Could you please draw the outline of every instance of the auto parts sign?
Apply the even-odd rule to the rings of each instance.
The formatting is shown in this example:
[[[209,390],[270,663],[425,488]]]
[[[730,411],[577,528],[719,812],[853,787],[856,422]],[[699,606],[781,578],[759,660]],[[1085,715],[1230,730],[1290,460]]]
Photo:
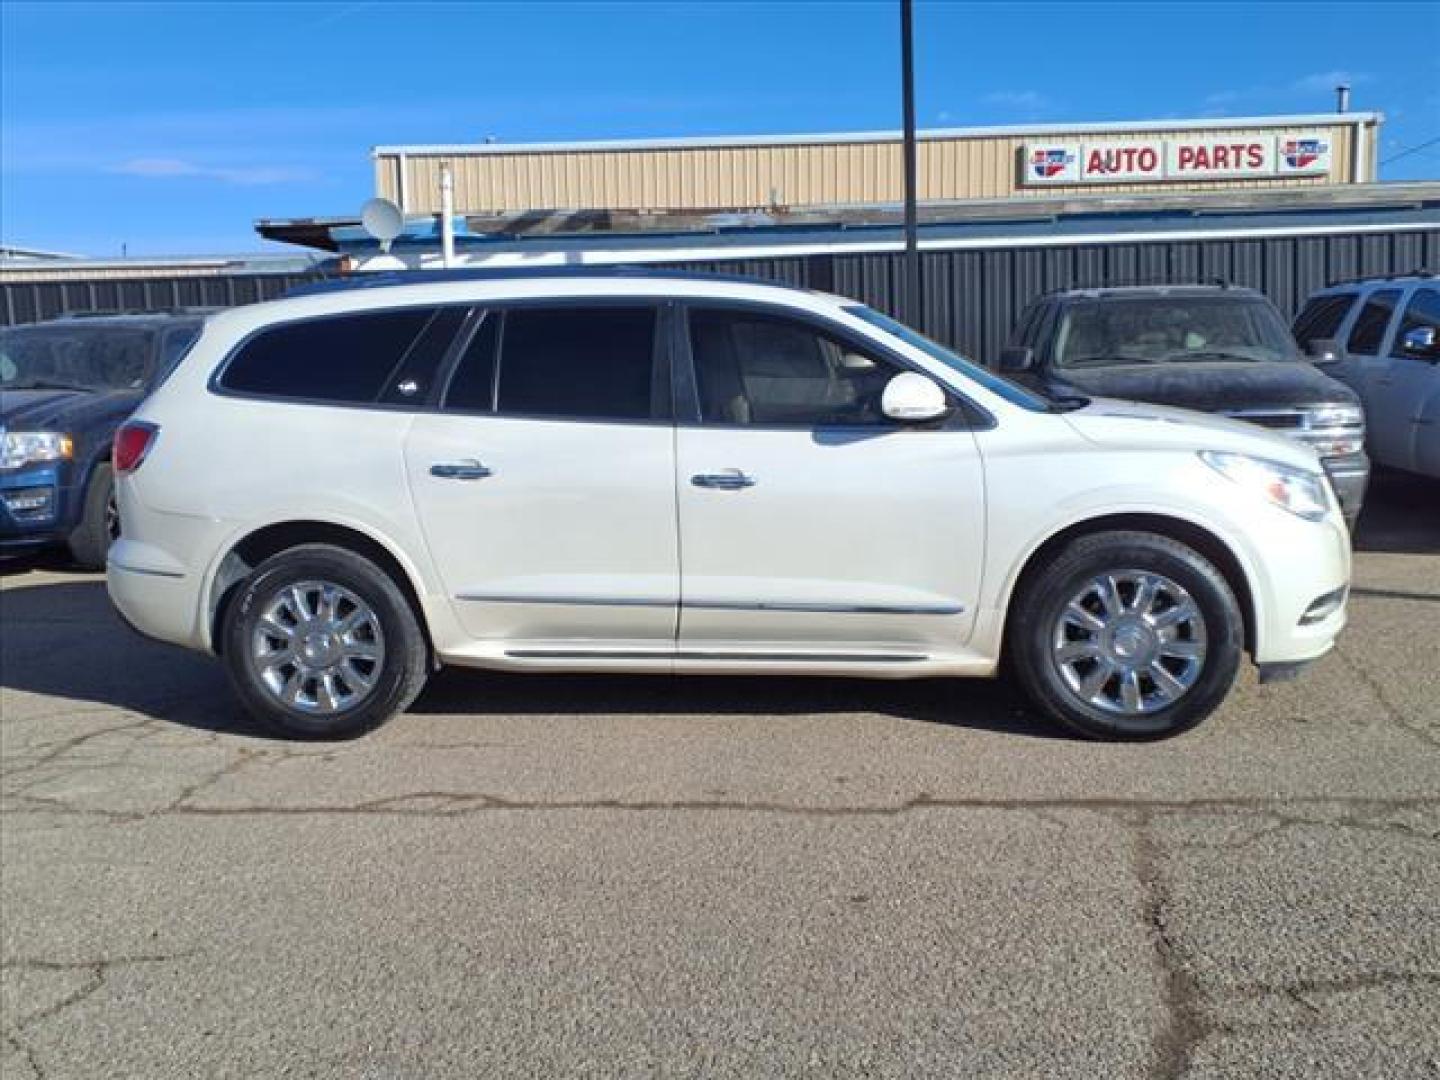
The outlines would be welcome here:
[[[1091,143],[1028,143],[1022,150],[1023,184],[1031,186],[1145,182],[1158,183],[1329,174],[1332,164],[1332,139],[1316,134],[1269,136],[1203,136],[1137,140],[1125,139]]]

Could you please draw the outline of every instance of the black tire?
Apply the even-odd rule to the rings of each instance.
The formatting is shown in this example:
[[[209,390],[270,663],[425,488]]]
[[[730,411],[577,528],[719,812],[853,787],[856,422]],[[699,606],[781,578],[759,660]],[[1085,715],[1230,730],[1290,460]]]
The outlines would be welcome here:
[[[1088,535],[1073,541],[1023,584],[1012,603],[1007,639],[1011,671],[1028,698],[1041,712],[1084,737],[1113,740],[1152,740],[1173,736],[1196,726],[1219,706],[1234,683],[1244,648],[1244,622],[1238,603],[1224,576],[1205,557],[1181,542],[1150,532],[1115,531]],[[1070,601],[1097,576],[1134,570],[1159,575],[1182,587],[1202,615],[1205,653],[1191,684],[1174,701],[1142,715],[1119,713],[1091,703],[1067,683],[1055,651],[1056,630]],[[1159,688],[1149,680],[1151,692]]]
[[[267,559],[240,585],[223,616],[222,634],[224,663],[238,697],[250,713],[283,736],[310,739],[332,739],[356,736],[372,729],[409,707],[424,687],[431,667],[428,645],[413,609],[393,579],[368,559],[345,549],[321,543],[292,548]],[[285,589],[304,582],[321,582],[337,586],[365,603],[378,620],[383,650],[381,659],[370,672],[374,684],[351,706],[321,716],[286,703],[264,682],[258,662],[252,658],[254,636],[263,612]]]
[[[115,488],[112,468],[109,463],[100,463],[93,469],[84,498],[84,509],[80,523],[69,535],[67,545],[72,559],[80,567],[87,570],[104,570],[110,544],[118,535],[118,525],[112,530],[112,516]]]

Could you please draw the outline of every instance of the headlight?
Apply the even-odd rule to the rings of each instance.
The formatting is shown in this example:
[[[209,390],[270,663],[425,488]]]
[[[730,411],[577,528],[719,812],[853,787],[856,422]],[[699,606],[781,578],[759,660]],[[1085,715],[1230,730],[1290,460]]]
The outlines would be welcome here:
[[[1359,405],[1320,405],[1310,410],[1309,419],[1311,428],[1358,427],[1364,429],[1364,413]]]
[[[1306,429],[1303,439],[1322,457],[1350,455],[1360,452],[1364,447],[1365,427],[1363,411],[1359,405],[1340,404],[1322,406],[1311,409],[1306,418]]]
[[[1308,520],[1315,521],[1323,519],[1332,508],[1327,482],[1322,474],[1308,472],[1267,460],[1234,453],[1203,451],[1198,455],[1205,463],[1231,480],[1280,507]]]
[[[73,454],[73,439],[67,434],[52,432],[8,432],[3,435],[3,443],[0,447],[0,469],[15,469],[28,465],[69,459]]]

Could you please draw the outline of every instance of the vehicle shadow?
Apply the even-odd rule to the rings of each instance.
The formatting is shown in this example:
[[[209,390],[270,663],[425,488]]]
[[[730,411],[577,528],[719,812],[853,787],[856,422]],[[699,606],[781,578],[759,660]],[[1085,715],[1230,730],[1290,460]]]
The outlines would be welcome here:
[[[448,668],[435,676],[410,713],[430,716],[507,716],[535,718],[563,715],[761,715],[774,717],[871,713],[901,720],[1051,739],[1070,737],[1027,710],[1007,683],[990,680],[935,679],[895,681],[783,676],[526,675]],[[238,707],[220,665],[208,657],[144,639],[124,625],[111,607],[102,582],[91,578],[0,590],[0,687],[42,695],[72,704],[76,712],[99,705],[204,731],[267,738],[272,736]]]
[[[1371,482],[1353,539],[1354,549],[1358,552],[1401,554],[1440,554],[1440,480],[1378,468],[1372,474]]]

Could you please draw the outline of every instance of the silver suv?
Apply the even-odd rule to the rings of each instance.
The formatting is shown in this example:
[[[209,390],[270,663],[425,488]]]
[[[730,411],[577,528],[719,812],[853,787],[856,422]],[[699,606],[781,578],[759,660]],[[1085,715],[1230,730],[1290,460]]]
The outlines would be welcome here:
[[[1378,464],[1440,478],[1440,283],[1432,274],[1369,279],[1334,285],[1313,295],[1295,321],[1293,332],[1300,346],[1313,354],[1330,352],[1334,359],[1325,371],[1348,384],[1360,395],[1367,418],[1369,456]]]

